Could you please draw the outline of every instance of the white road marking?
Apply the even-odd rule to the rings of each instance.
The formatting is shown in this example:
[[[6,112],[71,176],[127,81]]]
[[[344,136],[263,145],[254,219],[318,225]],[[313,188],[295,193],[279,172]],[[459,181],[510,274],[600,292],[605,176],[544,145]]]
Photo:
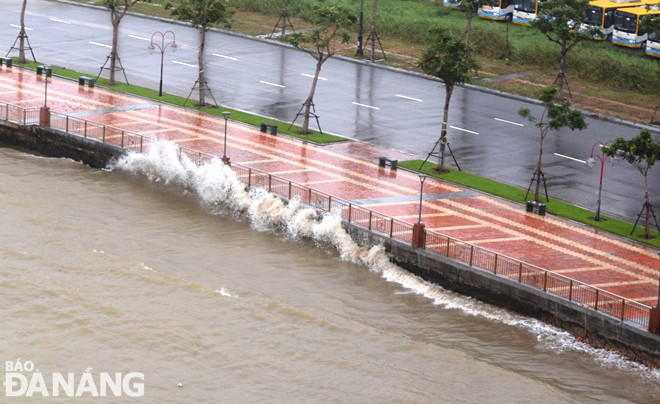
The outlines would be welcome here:
[[[128,35],[128,37],[129,37],[141,40],[150,41],[151,41],[151,39],[138,36],[132,35]]]
[[[379,110],[380,108],[364,104],[353,102],[351,102],[355,105],[361,106],[373,109]]]
[[[423,100],[415,98],[402,95],[396,94],[394,95],[397,97],[398,97],[402,98],[419,102],[423,102]]]
[[[496,120],[507,123],[519,126],[525,126],[522,124],[518,123],[506,120],[505,120],[498,118],[493,118]]]
[[[305,73],[301,73],[301,75],[312,78],[314,78],[314,75],[307,74]],[[318,77],[319,80],[324,80],[324,81],[328,79],[322,77]]]
[[[20,26],[18,25],[10,24],[11,27],[20,28]],[[34,30],[31,28],[26,27],[23,29],[28,30]]]
[[[110,45],[103,44],[95,42],[90,41],[89,43],[94,45],[110,48],[112,48],[112,46]]]
[[[284,85],[281,85],[265,81],[260,80],[259,82],[265,84],[278,87],[282,88],[286,88],[285,87]]]
[[[177,61],[172,61],[172,63],[178,64],[190,67],[194,67],[194,68],[198,67],[197,65],[189,64]]]
[[[212,53],[214,54],[212,55],[219,57],[228,59],[233,60],[239,60],[236,58],[232,57],[219,54]]]
[[[465,129],[452,126],[448,126],[453,129],[466,132],[478,135],[480,133],[473,131],[472,131]]]
[[[571,160],[586,164],[586,161],[575,158],[568,156],[556,153],[554,153],[554,155]]]
[[[50,18],[51,21],[63,23],[67,24],[71,24],[71,22],[57,19],[53,18]]]

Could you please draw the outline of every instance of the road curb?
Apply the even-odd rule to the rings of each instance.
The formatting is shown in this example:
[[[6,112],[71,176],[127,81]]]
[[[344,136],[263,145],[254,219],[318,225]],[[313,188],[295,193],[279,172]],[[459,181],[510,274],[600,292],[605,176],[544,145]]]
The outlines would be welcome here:
[[[381,65],[365,60],[356,59],[341,55],[337,55],[332,57],[347,62],[353,63],[404,74],[437,82],[442,83],[440,79],[421,73],[390,66]],[[625,120],[584,110],[576,109],[586,116],[591,118],[623,125],[638,129],[646,129],[655,133],[660,134],[660,128],[651,125],[638,123]],[[464,84],[460,86],[467,89],[536,105],[543,105],[539,100],[526,97],[472,84]],[[289,44],[218,28],[209,28],[209,31],[221,33],[272,45],[293,49],[297,49]],[[163,17],[153,16],[129,11],[127,14],[134,16],[163,22],[178,25],[192,27],[190,23]],[[70,0],[51,0],[64,4],[106,10],[105,7],[91,4],[75,2]]]

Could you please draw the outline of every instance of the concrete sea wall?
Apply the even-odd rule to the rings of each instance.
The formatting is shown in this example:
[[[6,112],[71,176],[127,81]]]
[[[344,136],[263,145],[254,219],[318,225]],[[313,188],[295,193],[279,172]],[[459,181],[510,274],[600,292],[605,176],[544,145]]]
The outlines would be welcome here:
[[[348,222],[343,222],[344,227],[354,240],[363,245],[384,245],[393,262],[422,278],[455,292],[473,297],[481,301],[509,309],[544,321],[569,331],[578,336],[586,338],[594,344],[615,349],[639,361],[646,361],[660,365],[660,337],[638,326],[621,321],[570,301],[544,292],[521,283],[452,260],[372,232]],[[125,150],[116,146],[51,129],[34,126],[26,127],[3,121],[0,125],[0,142],[34,151],[50,157],[64,157],[76,160],[95,168],[103,168],[112,160],[124,154]]]

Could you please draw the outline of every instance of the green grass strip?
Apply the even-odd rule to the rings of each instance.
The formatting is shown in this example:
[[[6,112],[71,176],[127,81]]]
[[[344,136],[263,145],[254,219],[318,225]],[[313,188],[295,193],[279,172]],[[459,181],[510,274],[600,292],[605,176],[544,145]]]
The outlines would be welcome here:
[[[449,172],[441,174],[434,171],[436,164],[427,162],[420,168],[423,160],[409,160],[397,163],[401,166],[415,172],[423,173],[441,180],[458,184],[518,203],[524,203],[526,190],[500,183],[471,174],[449,168]],[[595,216],[595,213],[556,199],[550,199],[550,202],[540,201],[545,203],[547,212],[565,218],[632,240],[655,247],[660,247],[660,234],[656,231],[651,230],[650,236],[655,238],[649,239],[630,235],[634,224],[600,215],[603,220],[599,222],[589,219]],[[638,223],[636,234],[643,233],[643,222],[641,227]]]
[[[278,126],[278,133],[319,144],[326,144],[346,141],[347,139],[337,136],[311,131],[309,135],[304,135],[300,134],[301,128],[293,125],[289,131],[288,127],[291,124],[271,119],[228,108],[220,107],[199,107],[195,106],[196,100],[190,98],[184,106],[185,98],[165,93],[160,98],[158,91],[118,82],[113,86],[108,86],[108,79],[100,78],[94,85],[105,88],[163,102],[177,106],[199,111],[215,116],[222,117],[222,112],[227,111],[231,112],[231,120],[259,127],[262,122]],[[73,79],[77,81],[80,76],[88,76],[86,74],[66,69],[51,66],[53,74],[64,77]],[[25,64],[18,64],[18,58],[13,58],[13,63],[19,66],[33,69],[44,64],[30,61]]]

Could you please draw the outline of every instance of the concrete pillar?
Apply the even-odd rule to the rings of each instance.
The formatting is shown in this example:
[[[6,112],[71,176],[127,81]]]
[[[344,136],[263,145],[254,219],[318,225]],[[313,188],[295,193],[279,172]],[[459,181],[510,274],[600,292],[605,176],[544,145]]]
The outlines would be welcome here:
[[[413,225],[412,246],[414,249],[425,248],[426,233],[425,229],[425,225],[422,223],[416,223]]]
[[[648,329],[650,333],[655,334],[660,334],[660,308],[656,307],[650,310],[649,326]]]
[[[41,107],[40,110],[40,119],[39,123],[40,127],[50,127],[50,111],[49,107]]]

